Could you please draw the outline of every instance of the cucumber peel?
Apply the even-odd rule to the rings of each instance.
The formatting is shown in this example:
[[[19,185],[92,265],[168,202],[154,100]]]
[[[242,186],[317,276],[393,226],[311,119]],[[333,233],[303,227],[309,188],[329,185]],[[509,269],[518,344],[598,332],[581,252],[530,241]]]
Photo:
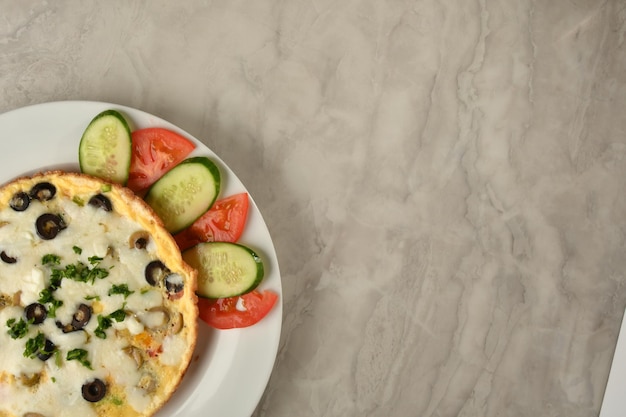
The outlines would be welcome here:
[[[185,229],[201,216],[213,205],[220,191],[220,173],[218,168],[209,158],[200,156],[186,159],[168,172],[151,186],[144,198],[146,202],[162,220],[166,229],[173,234]]]
[[[79,163],[81,172],[109,181],[125,185],[128,180],[132,151],[131,130],[125,118],[118,111],[110,109],[102,112],[93,118],[82,135],[79,147]]]
[[[253,250],[241,244],[226,242],[206,242],[197,245],[185,251],[182,255],[185,262],[198,271],[198,283],[196,294],[204,298],[224,298],[238,296],[254,290],[260,283],[264,276],[264,268],[262,260]]]

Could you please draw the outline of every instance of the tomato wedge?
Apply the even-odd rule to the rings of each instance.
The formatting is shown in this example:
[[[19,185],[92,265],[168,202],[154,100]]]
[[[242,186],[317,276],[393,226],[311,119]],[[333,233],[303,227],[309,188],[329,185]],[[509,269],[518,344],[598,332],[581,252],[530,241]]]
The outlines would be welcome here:
[[[220,242],[236,242],[240,237],[243,232],[246,223],[249,203],[248,194],[244,192],[227,197],[216,201],[211,208],[188,228],[175,235],[174,237],[181,251],[183,251],[199,243],[215,241]]]
[[[145,190],[168,171],[179,163],[195,149],[195,144],[186,138],[170,130],[164,128],[152,127],[137,130],[131,133],[132,147],[132,152],[129,176],[127,187],[136,192]]]
[[[213,328],[222,329],[242,328],[251,326],[257,323],[269,313],[275,304],[278,298],[277,294],[270,290],[259,291],[255,290],[241,296],[214,300],[201,298],[198,299],[199,317]]]

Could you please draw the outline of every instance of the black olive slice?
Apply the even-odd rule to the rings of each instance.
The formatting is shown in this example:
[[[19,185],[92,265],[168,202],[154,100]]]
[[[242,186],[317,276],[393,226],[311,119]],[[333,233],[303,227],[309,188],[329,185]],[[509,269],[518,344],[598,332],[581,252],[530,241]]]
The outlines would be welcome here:
[[[44,348],[43,351],[38,351],[37,356],[41,361],[45,361],[49,359],[53,354],[55,350],[56,346],[48,339],[46,339],[44,344]]]
[[[112,211],[112,204],[109,198],[101,194],[97,194],[90,198],[88,204],[92,206],[97,208],[101,208],[108,212]]]
[[[160,261],[156,260],[151,262],[146,266],[145,271],[145,278],[148,283],[152,286],[158,286],[162,282],[169,272],[166,266]]]
[[[12,209],[19,212],[24,211],[29,207],[30,202],[30,198],[28,194],[24,192],[17,192],[11,199],[9,204]]]
[[[25,313],[26,319],[34,324],[40,324],[46,319],[47,315],[47,311],[44,305],[37,303],[32,303],[25,308]]]
[[[45,213],[37,218],[36,223],[36,227],[37,233],[41,238],[45,240],[49,240],[54,239],[61,230],[65,229],[66,225],[61,217],[57,215],[49,213]]]
[[[97,402],[101,400],[106,394],[107,388],[105,383],[101,380],[96,378],[93,381],[87,382],[82,386],[82,395],[84,399],[90,402]]]
[[[177,274],[169,274],[165,279],[165,284],[167,291],[171,294],[175,294],[181,292],[184,288],[184,282],[181,276]]]
[[[41,182],[32,187],[30,191],[30,197],[37,200],[42,201],[46,201],[50,200],[55,197],[56,191],[56,187],[48,182]]]
[[[17,262],[17,258],[7,255],[5,251],[1,251],[3,252],[0,252],[0,259],[4,262],[8,264],[13,264]]]
[[[149,240],[149,234],[145,231],[137,231],[132,234],[129,239],[129,248],[144,249],[147,247]]]
[[[83,328],[89,321],[91,317],[92,313],[91,306],[84,304],[80,304],[76,312],[73,316],[71,325],[73,330],[79,330]]]

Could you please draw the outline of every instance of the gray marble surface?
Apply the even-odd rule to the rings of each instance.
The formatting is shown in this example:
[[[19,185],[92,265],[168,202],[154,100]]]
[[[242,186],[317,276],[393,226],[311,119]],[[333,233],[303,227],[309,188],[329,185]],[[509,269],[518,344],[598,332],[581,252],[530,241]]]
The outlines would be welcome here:
[[[274,239],[282,274],[284,313],[281,340],[275,368],[254,417],[321,416],[596,416],[599,412],[626,299],[626,3],[619,0],[597,0],[237,1],[0,1],[0,112],[36,103],[72,99],[106,101],[134,107],[161,116],[201,139],[237,173],[258,203]]]

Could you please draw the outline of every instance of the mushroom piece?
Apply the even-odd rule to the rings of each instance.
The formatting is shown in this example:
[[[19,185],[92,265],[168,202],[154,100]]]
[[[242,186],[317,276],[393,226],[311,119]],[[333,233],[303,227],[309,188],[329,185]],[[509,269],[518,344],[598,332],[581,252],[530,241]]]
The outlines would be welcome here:
[[[110,199],[102,194],[97,194],[90,198],[88,204],[91,206],[98,208],[100,208],[108,212],[112,211],[113,208]]]
[[[30,197],[27,193],[23,192],[18,192],[12,197],[9,203],[10,207],[14,210],[20,212],[25,211],[29,207],[30,201]]]
[[[0,294],[0,309],[5,308],[3,307],[11,306],[13,305],[12,298],[12,297],[6,294]]]
[[[32,187],[30,191],[30,197],[37,200],[42,201],[46,201],[50,200],[55,197],[56,191],[56,187],[52,184],[48,182],[41,182]]]
[[[19,306],[21,302],[21,290],[11,295],[4,293],[0,293],[0,309],[4,307],[11,306]]]
[[[47,315],[47,311],[44,305],[39,303],[32,303],[25,308],[25,314],[27,321],[32,321],[33,324],[41,324],[46,319]]]
[[[10,256],[3,250],[4,251],[0,252],[0,259],[4,262],[8,264],[13,264],[17,262],[17,258]]]
[[[149,240],[149,236],[148,232],[144,231],[137,231],[132,234],[129,239],[129,248],[145,249],[147,245]]]
[[[141,367],[143,363],[143,358],[139,349],[133,346],[129,346],[123,349],[123,351],[135,361],[137,368],[137,369]]]
[[[39,383],[39,382],[41,378],[41,374],[39,373],[35,373],[31,374],[21,374],[20,377],[20,382],[24,385],[28,387],[31,387]]]
[[[145,271],[145,278],[148,283],[152,286],[158,286],[164,279],[168,275],[169,271],[167,267],[159,260],[156,260],[151,262],[146,266]]]
[[[137,387],[144,390],[145,392],[150,393],[156,390],[157,386],[157,381],[155,377],[151,374],[149,373],[144,373],[140,379],[137,385]]]
[[[106,394],[107,388],[105,383],[101,380],[97,378],[93,380],[85,383],[82,387],[82,395],[84,399],[90,402],[97,402],[101,400]]]
[[[37,218],[36,223],[36,229],[37,233],[42,239],[46,240],[50,240],[55,238],[61,230],[65,229],[66,227],[65,223],[61,217],[57,215],[50,213],[44,213]]]

